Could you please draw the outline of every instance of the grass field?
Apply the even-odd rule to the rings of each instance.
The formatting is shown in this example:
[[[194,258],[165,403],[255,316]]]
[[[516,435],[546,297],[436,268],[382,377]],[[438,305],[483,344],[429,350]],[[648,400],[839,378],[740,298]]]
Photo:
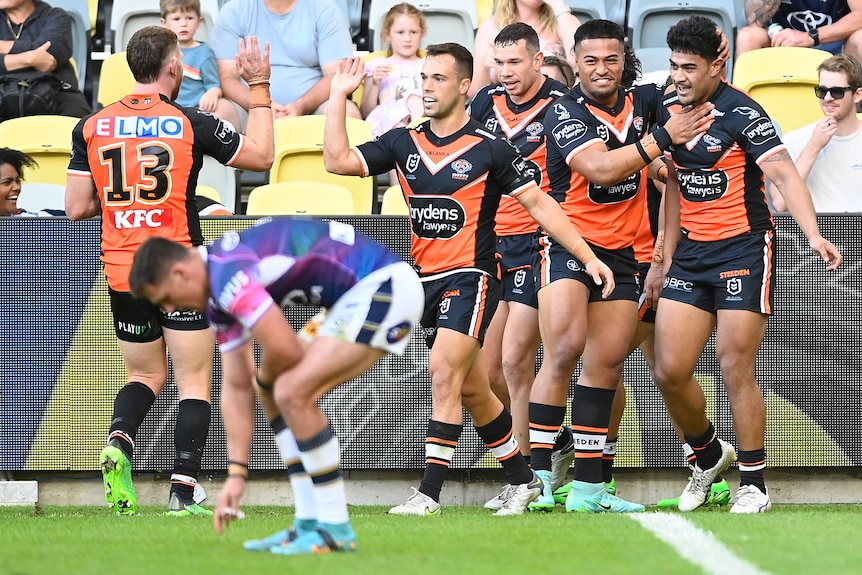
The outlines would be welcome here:
[[[358,553],[308,557],[289,557],[243,551],[243,540],[264,536],[283,528],[290,520],[289,508],[247,507],[245,520],[234,523],[223,537],[215,533],[209,520],[194,518],[172,518],[161,515],[162,508],[144,508],[137,517],[116,516],[101,507],[0,508],[0,575],[109,574],[113,575],[278,573],[374,575],[411,573],[448,575],[463,574],[651,574],[803,575],[850,574],[862,571],[862,506],[841,506],[775,506],[769,513],[758,516],[733,516],[725,511],[701,511],[687,514],[652,512],[630,516],[608,515],[535,514],[509,518],[495,518],[479,507],[447,507],[444,515],[435,518],[389,517],[383,507],[351,507],[352,520],[360,542]]]

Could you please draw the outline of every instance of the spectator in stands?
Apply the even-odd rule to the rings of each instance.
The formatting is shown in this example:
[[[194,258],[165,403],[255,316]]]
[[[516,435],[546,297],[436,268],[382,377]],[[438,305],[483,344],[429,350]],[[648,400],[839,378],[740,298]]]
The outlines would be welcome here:
[[[35,168],[37,164],[32,157],[20,151],[4,147],[0,149],[0,217],[21,215],[25,212],[16,205],[22,188],[23,174],[24,167]]]
[[[541,68],[541,72],[546,76],[562,83],[568,87],[572,87],[575,83],[577,78],[571,64],[567,60],[555,55],[551,55],[544,58]]]
[[[420,44],[427,31],[425,18],[416,7],[408,3],[398,3],[388,11],[383,21],[381,37],[389,44],[385,57],[375,58],[366,63],[367,78],[364,83],[363,97],[360,107],[362,114],[372,126],[373,135],[377,137],[394,127],[405,126],[423,115],[421,87],[421,71],[424,61],[421,51]]]
[[[568,61],[574,67],[573,43],[574,33],[580,23],[570,11],[564,0],[498,0],[493,14],[480,24],[475,40],[474,53],[475,68],[471,86],[470,97],[474,96],[477,90],[499,80],[495,77],[493,56],[494,50],[494,39],[502,28],[515,22],[523,22],[533,27],[539,34],[541,49],[545,56],[557,56]]]
[[[232,101],[239,118],[238,128],[244,131],[248,117],[249,89],[238,76],[234,60],[238,39],[254,35],[271,44],[272,78],[272,111],[275,118],[325,113],[331,80],[339,61],[352,55],[352,43],[348,26],[343,11],[331,0],[233,0],[222,6],[209,42],[217,57],[222,89],[225,96]],[[349,102],[347,115],[360,119],[359,108]]]
[[[71,19],[63,8],[55,8],[40,0],[5,0],[0,11],[0,25],[4,19],[6,24],[0,26],[0,79],[7,76],[19,78],[31,77],[39,73],[54,73],[63,85],[63,89],[57,92],[52,113],[77,117],[82,117],[92,111],[87,100],[78,88],[78,77],[71,60],[73,50],[71,31]],[[85,66],[87,62],[78,62],[77,66]]]
[[[774,46],[794,46],[818,48],[837,54],[842,50],[860,60],[862,56],[862,3],[858,0],[744,0],[747,25],[739,30],[737,38],[737,55],[750,50]],[[783,27],[771,35],[766,29],[774,23]]]
[[[211,48],[204,43],[196,40],[195,35],[202,21],[200,0],[160,0],[161,24],[176,33],[184,56],[183,63],[183,80],[176,102],[183,106],[195,107],[229,121],[235,126],[238,122],[238,117],[231,102],[222,96],[217,60]]]
[[[785,135],[784,142],[801,176],[806,181],[816,212],[862,212],[862,196],[858,192],[856,184],[862,176],[862,120],[856,115],[855,108],[862,100],[862,66],[859,61],[847,54],[839,54],[826,60],[818,67],[819,84],[814,90],[825,116],[815,122],[792,131]],[[774,184],[771,188],[772,203],[776,211],[786,211],[786,203]]]

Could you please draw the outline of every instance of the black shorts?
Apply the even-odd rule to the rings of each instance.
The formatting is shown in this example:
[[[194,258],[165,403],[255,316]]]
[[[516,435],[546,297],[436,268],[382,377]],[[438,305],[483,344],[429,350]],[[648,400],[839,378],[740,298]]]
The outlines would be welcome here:
[[[502,290],[501,300],[508,302],[517,302],[534,308],[538,307],[536,292],[535,280],[532,270],[532,256],[535,245],[534,233],[497,236],[497,253],[501,256]]]
[[[180,311],[169,314],[146,300],[133,297],[129,292],[121,292],[108,288],[115,333],[118,339],[134,343],[146,343],[155,341],[162,337],[162,328],[185,331],[194,331],[210,328],[207,320],[201,313],[190,311]]]
[[[660,297],[688,304],[712,313],[720,309],[743,310],[766,314],[772,314],[774,294],[775,238],[773,230],[747,233],[728,239],[707,242],[691,240],[684,236],[680,239]]]
[[[637,280],[638,270],[632,247],[616,250],[608,250],[595,245],[589,244],[595,255],[613,271],[615,280],[615,289],[606,299],[602,297],[602,286],[595,283],[581,262],[547,235],[537,231],[538,249],[534,254],[533,266],[537,290],[555,281],[562,279],[573,279],[586,285],[590,292],[589,302],[623,300],[638,302],[641,290]]]
[[[434,275],[428,278],[421,278],[425,294],[425,310],[420,321],[428,348],[433,347],[438,328],[447,328],[467,335],[483,342],[485,333],[500,300],[501,284],[499,280],[485,273],[473,269]]]
[[[638,317],[639,321],[654,324],[655,322],[655,310],[646,303],[646,295],[644,287],[647,274],[651,267],[651,263],[644,263],[640,262],[637,264],[638,272],[638,276],[637,280],[641,290],[640,300],[639,298]]]

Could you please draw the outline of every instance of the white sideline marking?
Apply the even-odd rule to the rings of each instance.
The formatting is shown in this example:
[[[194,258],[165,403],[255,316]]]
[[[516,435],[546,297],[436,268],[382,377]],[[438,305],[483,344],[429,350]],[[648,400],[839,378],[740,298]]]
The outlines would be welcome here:
[[[670,546],[683,558],[699,567],[709,575],[770,575],[769,573],[740,558],[710,533],[703,531],[679,514],[662,512],[631,514],[629,516]]]

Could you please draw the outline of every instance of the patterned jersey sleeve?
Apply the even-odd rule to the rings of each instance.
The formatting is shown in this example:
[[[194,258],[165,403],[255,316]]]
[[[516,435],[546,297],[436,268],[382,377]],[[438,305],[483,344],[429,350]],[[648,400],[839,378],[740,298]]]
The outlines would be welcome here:
[[[185,108],[184,111],[192,124],[197,144],[204,153],[214,158],[223,164],[230,166],[234,163],[244,143],[244,136],[233,129],[230,124],[208,113],[192,108]]]
[[[534,171],[537,167],[535,163],[526,161],[511,142],[503,137],[498,137],[493,140],[489,140],[492,150],[493,166],[494,170],[493,175],[503,194],[516,197],[531,186],[536,186],[536,175]]]
[[[385,133],[371,141],[352,148],[352,151],[357,154],[362,164],[362,177],[366,177],[383,173],[395,168],[396,162],[396,157],[394,153],[399,137],[406,135],[406,128],[396,128]]]
[[[740,146],[758,165],[773,154],[786,149],[780,138],[773,122],[759,104],[751,100],[747,106],[737,106],[730,112],[731,120],[731,130],[735,132],[736,140]]]
[[[557,101],[547,112],[545,118],[545,131],[549,134],[548,141],[548,146],[554,146],[558,149],[566,164],[570,164],[571,158],[585,148],[598,143],[604,145],[604,141],[596,130],[595,119],[585,107],[579,104],[571,97],[565,96]]]

